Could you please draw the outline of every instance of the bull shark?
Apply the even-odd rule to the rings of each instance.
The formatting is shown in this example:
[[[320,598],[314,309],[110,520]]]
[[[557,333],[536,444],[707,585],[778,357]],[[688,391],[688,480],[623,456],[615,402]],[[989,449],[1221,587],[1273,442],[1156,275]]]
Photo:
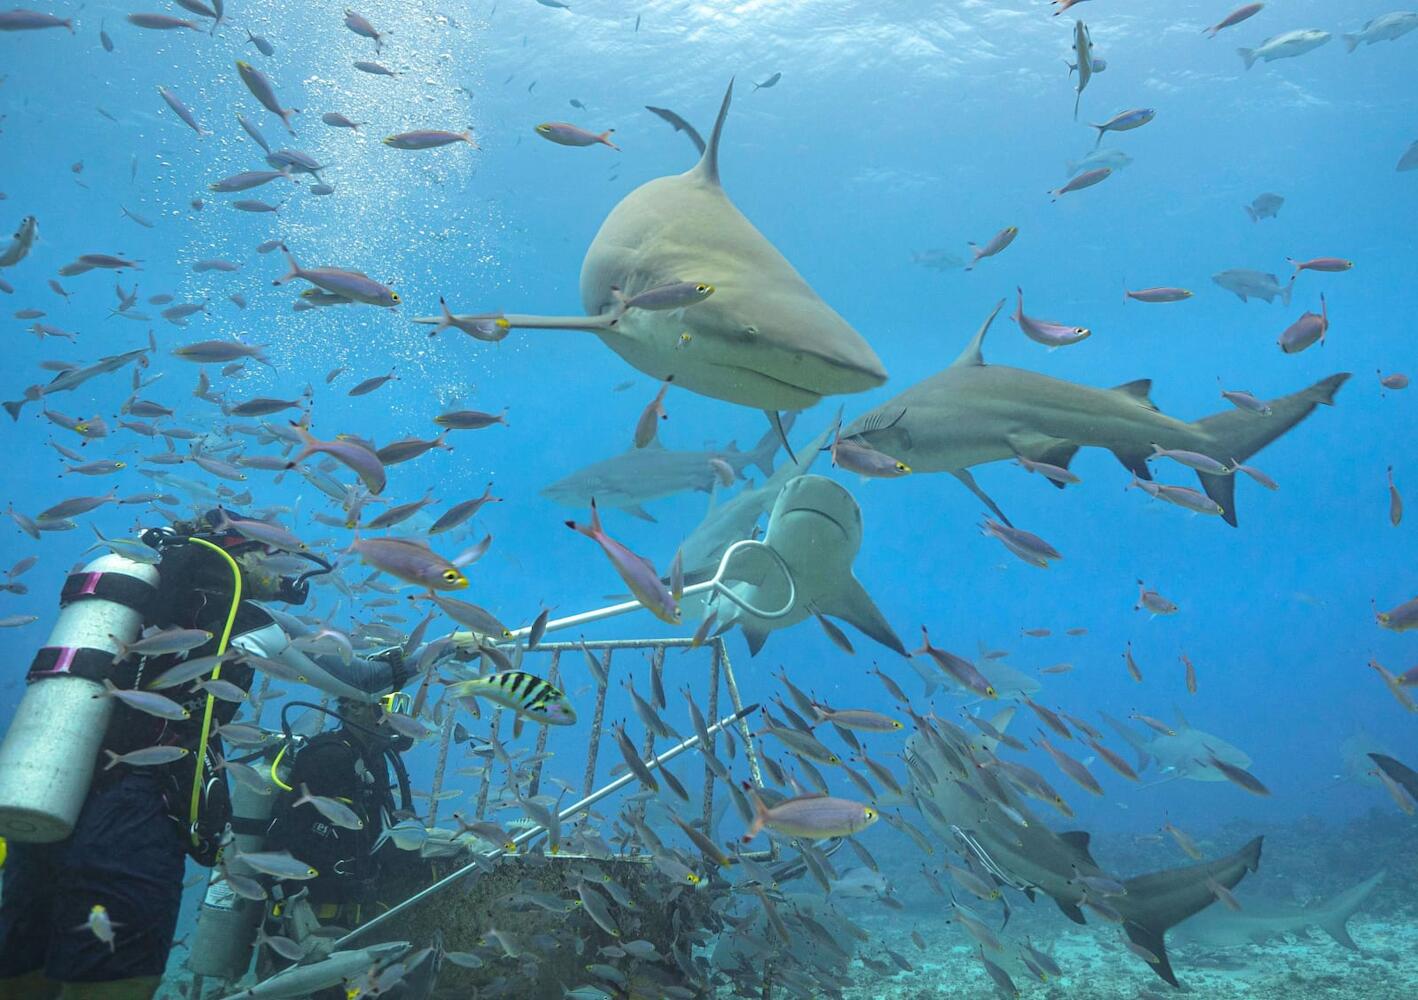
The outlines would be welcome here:
[[[1208,763],[1209,755],[1240,768],[1248,768],[1252,760],[1246,753],[1218,737],[1190,726],[1179,710],[1172,735],[1156,734],[1150,739],[1143,738],[1133,729],[1105,713],[1101,716],[1137,752],[1140,772],[1153,760],[1167,776],[1196,781],[1223,781],[1227,779],[1221,771]]]
[[[795,592],[791,608],[785,616],[771,620],[758,617],[717,594],[706,604],[706,612],[717,612],[723,631],[735,624],[741,626],[752,654],[757,655],[770,632],[797,624],[815,613],[844,620],[876,641],[905,656],[907,650],[853,573],[853,563],[862,542],[862,518],[860,508],[847,490],[829,478],[804,474],[787,482],[777,497],[762,541],[780,556],[793,576]],[[765,610],[782,608],[788,600],[787,583],[780,569],[759,553],[735,561],[727,587],[755,607]]]
[[[580,293],[586,316],[505,315],[510,327],[589,331],[636,369],[661,380],[673,375],[675,385],[710,397],[773,412],[802,410],[828,395],[864,391],[882,385],[888,376],[880,360],[860,334],[826,304],[778,251],[732,203],[720,183],[719,156],[722,135],[734,88],[731,80],[708,143],[697,165],[686,173],[651,180],[630,193],[610,212],[587,250],[580,276]],[[616,289],[625,297],[682,280],[711,284],[715,292],[694,305],[675,310],[619,309]],[[415,322],[438,323],[439,317],[422,317]]]
[[[949,471],[1005,522],[1007,517],[970,475],[971,466],[1019,457],[1067,467],[1081,446],[1107,448],[1140,480],[1152,479],[1147,463],[1154,443],[1164,448],[1196,451],[1226,464],[1244,461],[1308,416],[1318,404],[1332,405],[1334,395],[1350,375],[1333,374],[1308,388],[1272,401],[1269,416],[1235,409],[1189,423],[1161,413],[1149,397],[1151,380],[1142,379],[1108,389],[1084,386],[1021,369],[985,363],[981,349],[984,338],[1002,305],[1002,299],[958,358],[949,367],[858,418],[842,432],[843,438],[856,438],[922,472]],[[1221,507],[1225,521],[1235,527],[1234,476],[1198,473],[1205,492]]]
[[[622,453],[589,465],[545,487],[540,494],[562,505],[584,509],[593,497],[602,508],[613,507],[652,522],[656,519],[642,507],[644,503],[687,491],[711,492],[716,482],[716,474],[709,462],[721,459],[740,477],[749,465],[756,465],[767,477],[773,473],[772,461],[781,440],[776,429],[771,428],[751,450],[742,453],[733,442],[722,450],[698,451],[675,451],[666,449],[656,440],[644,448],[633,447]]]
[[[966,742],[935,722],[927,722],[906,744],[912,794],[931,828],[963,853],[968,853],[1000,883],[1014,887],[1032,900],[1040,893],[1049,896],[1073,922],[1084,924],[1083,902],[1088,878],[1112,878],[1092,857],[1089,833],[1082,831],[1056,832],[1047,827],[1019,796],[994,777],[995,769],[986,766],[997,741],[983,738]],[[1209,881],[1231,889],[1249,872],[1258,870],[1263,838],[1257,837],[1231,854],[1213,861],[1142,875],[1123,881],[1125,893],[1106,896],[1106,903],[1122,916],[1122,928],[1131,940],[1158,959],[1148,965],[1170,985],[1179,985],[1166,951],[1165,932],[1217,901]],[[1013,713],[1012,708],[994,718],[995,729],[1004,729]]]
[[[1277,902],[1258,900],[1243,896],[1241,910],[1234,912],[1223,907],[1210,908],[1177,927],[1178,939],[1212,947],[1229,947],[1250,944],[1262,944],[1272,938],[1286,934],[1297,934],[1311,927],[1318,927],[1341,945],[1355,951],[1360,950],[1348,932],[1347,921],[1357,912],[1385,876],[1383,871],[1327,900],[1304,907]]]

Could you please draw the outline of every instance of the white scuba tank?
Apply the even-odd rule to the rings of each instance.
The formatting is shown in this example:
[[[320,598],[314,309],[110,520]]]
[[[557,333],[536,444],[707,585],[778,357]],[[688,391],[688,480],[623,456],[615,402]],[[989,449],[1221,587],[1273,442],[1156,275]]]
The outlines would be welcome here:
[[[189,971],[197,975],[235,981],[246,972],[253,957],[252,948],[258,926],[265,912],[267,903],[239,897],[221,878],[220,869],[213,869],[207,890],[199,907],[188,962]],[[279,789],[267,778],[268,793],[263,794],[241,782],[234,782],[231,794],[232,818],[236,850],[243,853],[263,851],[266,831]],[[267,776],[269,764],[262,764],[260,774]]]
[[[121,643],[136,641],[142,629],[144,605],[152,598],[160,578],[156,568],[113,553],[99,557],[67,579],[61,599],[61,610],[46,645],[39,650],[28,672],[28,685],[0,748],[0,836],[19,842],[55,842],[69,837],[89,790],[99,750],[114,707],[112,699],[96,697],[104,691],[101,681]]]

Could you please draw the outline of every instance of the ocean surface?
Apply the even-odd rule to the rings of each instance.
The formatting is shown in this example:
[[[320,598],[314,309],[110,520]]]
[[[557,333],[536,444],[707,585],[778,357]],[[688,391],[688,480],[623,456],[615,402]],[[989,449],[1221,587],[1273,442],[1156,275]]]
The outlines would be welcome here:
[[[717,165],[725,194],[871,349],[889,378],[870,390],[830,394],[798,413],[787,436],[800,460],[814,439],[951,365],[1000,299],[1006,304],[983,341],[983,360],[1101,389],[1145,378],[1160,412],[1186,422],[1233,410],[1221,388],[1273,399],[1350,372],[1335,396],[1247,461],[1279,488],[1236,474],[1235,525],[1148,496],[1107,449],[1083,441],[1064,490],[1006,460],[975,466],[975,480],[1011,522],[1057,550],[1047,570],[1018,559],[978,526],[996,515],[949,473],[865,477],[820,454],[810,470],[850,491],[863,521],[853,572],[908,650],[922,640],[980,664],[1004,662],[1039,682],[1032,701],[1090,722],[1134,766],[1139,756],[1100,716],[1141,715],[1206,732],[1245,752],[1260,795],[1217,772],[1189,781],[1152,764],[1127,781],[1080,740],[1063,741],[1022,701],[1010,731],[1028,744],[1041,732],[1092,770],[1104,794],[1081,789],[1038,747],[1011,756],[1044,774],[1077,814],[1067,819],[1035,803],[1049,828],[1091,830],[1100,867],[1121,878],[1192,862],[1161,828],[1187,830],[1212,858],[1268,834],[1265,858],[1236,894],[1304,903],[1389,871],[1351,927],[1362,953],[1317,934],[1231,953],[1190,944],[1171,954],[1179,977],[1208,996],[1414,996],[1384,952],[1409,955],[1417,937],[1411,819],[1373,774],[1372,749],[1418,765],[1414,720],[1369,662],[1401,675],[1418,661],[1416,640],[1375,620],[1416,597],[1414,521],[1391,517],[1391,485],[1418,498],[1414,391],[1384,387],[1380,376],[1413,372],[1418,171],[1394,169],[1418,138],[1418,34],[1347,46],[1389,2],[1282,0],[1208,39],[1231,3],[1090,0],[1060,15],[1043,0],[576,2],[362,3],[358,12],[386,35],[379,44],[346,28],[344,4],[231,1],[219,26],[174,4],[144,4],[202,29],[147,30],[126,21],[131,5],[31,3],[74,27],[0,33],[0,231],[37,219],[38,241],[0,275],[7,336],[0,395],[11,401],[55,377],[46,360],[80,365],[154,343],[137,395],[176,412],[140,421],[195,431],[223,459],[291,448],[192,394],[201,370],[230,404],[256,397],[300,400],[316,437],[434,438],[443,410],[505,411],[505,424],[448,433],[445,447],[388,469],[388,505],[432,497],[431,507],[393,529],[451,557],[492,535],[461,593],[514,628],[627,601],[627,588],[596,544],[566,528],[591,512],[541,495],[550,483],[626,451],[667,370],[638,371],[588,331],[516,328],[519,316],[582,316],[581,262],[606,215],[644,182],[692,169],[699,152],[646,105],[675,111],[707,137],[733,80]],[[169,492],[177,505],[103,505],[37,540],[0,518],[0,569],[39,557],[0,600],[1,633],[0,730],[14,714],[67,572],[91,557],[92,528],[117,537],[216,505],[204,492],[222,486],[233,510],[272,517],[330,558],[350,585],[366,579],[346,531],[313,520],[340,507],[298,474],[247,469],[245,482],[220,480],[192,464],[145,464],[168,445],[122,425],[132,366],[43,400],[53,412],[108,421],[110,435],[90,442],[44,418],[36,401],[0,427],[5,505],[31,517],[70,496]],[[875,803],[926,832],[933,854],[885,821],[858,833],[905,906],[865,892],[834,903],[876,939],[818,995],[980,997],[992,992],[977,944],[918,873],[962,861],[906,790]],[[916,717],[1000,709],[944,675],[927,697],[916,666],[823,608],[856,647],[849,655],[811,617],[770,634],[755,656],[737,627],[723,637],[744,700],[779,712],[780,672],[825,706],[890,714],[905,730],[856,735],[905,784],[904,741],[919,727],[870,671],[874,664],[901,685]],[[1024,996],[1134,997],[1174,992],[1096,915],[1083,927],[1009,889],[1010,918],[1066,969],[1062,986],[1004,960]],[[735,482],[644,501],[651,520],[605,507],[605,531],[663,573],[708,509],[766,479],[753,465]],[[653,449],[750,450],[771,428],[761,410],[670,384]],[[714,232],[672,203],[657,209],[691,239],[675,280],[717,285],[704,302],[640,316],[693,328],[695,313],[744,293],[745,273],[691,245]],[[558,664],[578,725],[551,729],[545,769],[581,791],[596,685],[578,650]],[[302,266],[355,270],[399,293],[395,308],[355,303],[293,311],[302,290],[268,240],[282,240]],[[689,638],[701,621],[691,601],[677,626],[639,610],[546,635],[549,641]],[[208,190],[221,177],[269,167],[237,117],[323,166],[232,195]],[[1131,158],[1096,185],[1052,198],[1100,137],[1090,126],[1137,107],[1156,111],[1142,127],[1102,134],[1101,149]],[[709,653],[668,651],[666,720],[691,735],[681,687],[707,702]],[[1285,288],[1297,262],[1333,257],[1353,267],[1297,272],[1287,301],[1242,300],[1212,279],[1230,268],[1272,273]],[[950,428],[1031,428],[1041,395],[965,403]],[[303,614],[346,630],[376,617],[364,604],[385,594],[317,585]],[[622,679],[650,694],[646,652],[617,653],[604,716],[644,733]],[[704,864],[663,814],[699,821],[700,765],[693,750],[676,765],[694,804],[660,793],[654,829]],[[234,338],[263,347],[271,365],[196,365],[171,353],[185,343]],[[411,322],[438,313],[440,296],[454,313],[511,315],[514,327],[498,343]],[[1299,28],[1332,35],[1313,51],[1248,67],[1238,51]],[[1026,337],[1012,317],[1019,288],[1028,314],[1092,331],[1083,341],[1053,350]],[[495,497],[468,526],[429,538],[433,518],[492,483]],[[1276,340],[1322,300],[1329,328],[1320,344],[1285,354]],[[236,60],[262,71],[291,115],[292,136],[242,82]],[[405,151],[380,140],[418,128],[468,132],[472,141]],[[1090,30],[1096,70],[1075,113],[1075,18]],[[56,445],[127,466],[107,476],[66,475]],[[536,131],[539,122],[568,122],[614,144],[559,145]],[[430,789],[438,732],[406,755],[416,789]],[[470,808],[481,780],[449,774],[440,813]],[[701,331],[664,355],[691,370],[718,344]],[[96,252],[139,265],[58,277],[63,265]],[[601,739],[595,783],[614,779],[621,759],[608,729]],[[717,843],[738,842],[746,824],[731,806],[711,823]],[[410,631],[426,611],[401,584],[394,628]],[[1179,302],[1128,301],[1123,291],[1172,286],[1194,293]],[[1018,237],[967,271],[972,249],[1012,225]],[[1199,489],[1189,468],[1157,458],[1157,481]],[[720,968],[694,986],[728,996],[746,980]],[[1172,615],[1139,610],[1139,581],[1177,605]],[[1284,197],[1276,216],[1253,221],[1245,207],[1266,192]],[[819,764],[834,796],[866,799],[839,770]],[[763,271],[758,294],[801,294],[789,279]],[[723,907],[759,919],[758,896],[739,891]],[[204,883],[190,887],[179,936],[190,934]],[[791,886],[823,906],[834,898],[806,876]],[[787,747],[768,733],[753,742],[787,767]],[[202,131],[184,125],[158,88],[180,98]],[[829,725],[815,734],[862,770]],[[184,302],[205,306],[176,324],[161,313]],[[743,747],[727,764],[736,782],[749,779]],[[347,395],[363,379],[393,373],[375,392]],[[598,806],[608,840],[622,802]],[[1000,903],[971,900],[998,931]],[[116,316],[115,282],[138,300]],[[154,468],[200,486],[155,485]],[[882,941],[907,961],[909,972],[873,949]],[[332,111],[361,124],[354,130],[321,122]],[[523,665],[545,677],[547,658],[532,651]],[[166,990],[185,981],[179,947]],[[271,212],[239,211],[237,199],[266,201]],[[833,860],[839,875],[860,862],[845,850]],[[707,969],[718,926],[697,951]],[[261,418],[285,428],[295,408]],[[194,271],[212,258],[236,269]],[[436,617],[428,639],[455,627]]]

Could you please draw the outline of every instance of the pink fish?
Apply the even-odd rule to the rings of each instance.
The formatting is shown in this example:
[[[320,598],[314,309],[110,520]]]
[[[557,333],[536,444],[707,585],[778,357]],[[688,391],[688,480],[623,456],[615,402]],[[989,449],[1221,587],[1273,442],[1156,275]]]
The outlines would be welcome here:
[[[603,529],[594,497],[591,502],[591,522],[589,526],[570,521],[565,522],[567,526],[591,539],[601,546],[618,574],[639,602],[655,616],[671,624],[680,624],[681,609],[651,563],[607,535]]]
[[[1289,354],[1300,353],[1318,341],[1323,344],[1329,324],[1325,299],[1321,293],[1321,313],[1306,312],[1281,334],[1277,342],[1283,352]]]
[[[1348,271],[1354,267],[1353,261],[1335,257],[1319,257],[1303,262],[1287,256],[1287,262],[1291,263],[1297,274],[1301,271],[1308,270],[1333,273]]]
[[[1208,28],[1204,29],[1203,33],[1212,38],[1223,29],[1234,26],[1250,18],[1263,9],[1265,3],[1253,2],[1236,9],[1216,24]]]

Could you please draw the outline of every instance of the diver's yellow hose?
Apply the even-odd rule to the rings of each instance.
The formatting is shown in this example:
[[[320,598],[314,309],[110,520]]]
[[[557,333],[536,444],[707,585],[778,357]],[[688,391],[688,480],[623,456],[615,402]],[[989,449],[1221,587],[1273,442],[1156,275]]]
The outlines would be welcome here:
[[[271,763],[269,774],[272,782],[281,789],[288,792],[293,791],[293,787],[283,782],[278,775],[278,768],[289,746],[288,744],[284,744]]]
[[[196,831],[204,773],[205,757],[214,711],[215,697],[209,692],[206,700],[199,744],[195,749],[194,777],[190,800],[189,831],[194,847],[199,845],[199,840]],[[242,595],[242,581],[240,568],[233,557],[223,548],[201,538],[193,537],[188,541],[203,546],[220,555],[228,565],[233,575],[233,589],[231,602],[224,628],[220,637],[217,652],[218,657],[226,652]],[[222,666],[219,662],[212,672],[211,679],[219,679]]]

